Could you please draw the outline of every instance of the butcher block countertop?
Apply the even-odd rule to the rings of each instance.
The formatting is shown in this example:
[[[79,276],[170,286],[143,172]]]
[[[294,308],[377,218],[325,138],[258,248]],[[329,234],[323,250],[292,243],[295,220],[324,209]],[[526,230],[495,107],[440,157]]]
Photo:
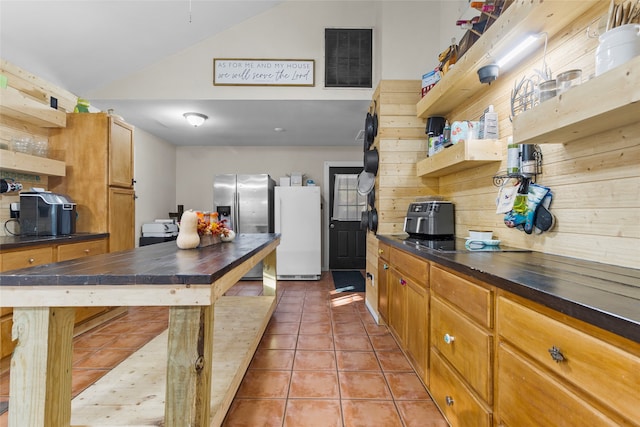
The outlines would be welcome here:
[[[377,235],[379,240],[428,260],[442,265],[502,289],[544,305],[565,314],[637,342],[640,342],[640,270],[615,266],[572,258],[535,252],[478,252],[460,251],[449,253],[405,243],[405,235]],[[464,240],[460,239],[455,247],[464,247]]]

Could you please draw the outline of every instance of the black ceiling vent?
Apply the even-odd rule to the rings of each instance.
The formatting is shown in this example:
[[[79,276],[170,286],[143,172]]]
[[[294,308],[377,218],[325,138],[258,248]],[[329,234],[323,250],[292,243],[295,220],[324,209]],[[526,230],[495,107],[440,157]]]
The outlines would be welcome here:
[[[372,29],[325,29],[325,87],[372,88]]]

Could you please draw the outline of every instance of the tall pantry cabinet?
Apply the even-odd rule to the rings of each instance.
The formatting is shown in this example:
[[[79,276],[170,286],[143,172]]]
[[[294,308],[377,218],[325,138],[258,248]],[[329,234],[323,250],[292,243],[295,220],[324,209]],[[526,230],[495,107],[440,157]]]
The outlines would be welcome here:
[[[69,195],[77,205],[78,214],[76,228],[78,232],[109,232],[109,252],[135,248],[135,200],[133,172],[133,127],[118,118],[105,113],[73,113],[67,115],[67,124],[65,128],[52,130],[49,139],[50,148],[58,151],[65,160],[67,167],[66,176],[52,178],[49,182],[50,191]]]

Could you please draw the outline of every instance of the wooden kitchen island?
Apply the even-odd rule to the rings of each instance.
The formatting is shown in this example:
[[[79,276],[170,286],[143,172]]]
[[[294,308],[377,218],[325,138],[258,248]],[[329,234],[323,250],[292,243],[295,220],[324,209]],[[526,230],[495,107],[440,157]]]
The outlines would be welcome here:
[[[169,325],[165,341],[166,357],[145,357],[144,362],[127,370],[122,387],[140,390],[144,396],[129,396],[121,390],[110,390],[98,398],[110,401],[114,395],[126,396],[127,401],[106,404],[99,407],[100,402],[85,402],[91,415],[88,421],[74,419],[74,423],[106,425],[99,417],[99,412],[112,407],[107,425],[209,426],[221,424],[276,304],[276,249],[280,239],[278,234],[246,234],[237,236],[235,241],[192,250],[180,250],[171,242],[118,252],[6,272],[0,275],[0,307],[14,307],[13,338],[18,341],[11,360],[9,427],[38,426],[70,426],[72,418],[71,389],[72,337],[75,306],[170,306]],[[236,297],[222,295],[260,261],[263,261],[263,296]],[[155,384],[146,377],[158,359],[163,361],[164,384]],[[141,411],[146,400],[164,402],[164,411]],[[128,408],[140,412],[132,416],[124,414]],[[148,344],[157,346],[159,337]],[[164,396],[156,394],[165,387]]]

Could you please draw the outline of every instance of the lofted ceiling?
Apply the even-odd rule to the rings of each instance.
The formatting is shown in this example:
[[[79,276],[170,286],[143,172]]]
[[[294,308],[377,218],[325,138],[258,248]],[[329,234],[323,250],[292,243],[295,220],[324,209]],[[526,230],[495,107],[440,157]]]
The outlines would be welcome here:
[[[283,0],[107,0],[0,0],[0,57],[44,79],[77,95],[90,93],[128,76],[278,5]],[[174,145],[316,146],[357,145],[356,136],[363,127],[365,114],[369,105],[368,100],[212,100],[90,100],[93,106],[102,110],[113,109],[128,122]],[[190,126],[176,114],[167,115],[168,111],[178,112],[197,111],[211,118],[197,129]]]

